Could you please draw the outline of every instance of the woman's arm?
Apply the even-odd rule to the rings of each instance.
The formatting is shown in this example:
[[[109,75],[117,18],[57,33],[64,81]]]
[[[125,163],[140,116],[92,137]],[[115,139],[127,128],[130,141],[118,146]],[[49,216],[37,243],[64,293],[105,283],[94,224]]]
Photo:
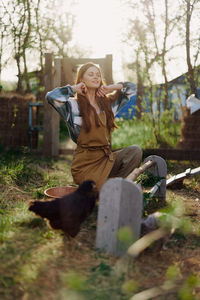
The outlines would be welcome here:
[[[56,88],[46,94],[46,98],[49,104],[53,106],[53,107],[60,115],[66,123],[67,126],[69,130],[70,135],[73,141],[76,142],[80,131],[81,126],[81,122],[79,125],[76,121],[77,118],[80,119],[80,113],[78,108],[77,101],[71,98],[75,95],[76,91],[74,87],[69,85],[65,85],[67,86]]]
[[[117,91],[122,90],[123,86],[123,84],[122,83],[119,83],[115,84],[107,85],[103,85],[98,89],[97,94],[97,96],[102,97],[103,97],[107,94],[114,92],[112,91]]]
[[[69,97],[73,97],[75,93],[74,89],[69,85],[67,85],[63,87],[59,87],[54,89],[46,94],[46,98],[49,103],[56,109],[64,104],[69,98]]]
[[[111,93],[114,91],[116,91],[117,92],[113,94],[108,97],[110,99],[111,103],[111,107],[114,114],[115,115],[119,112],[126,103],[130,100],[131,96],[135,95],[137,92],[136,88],[136,84],[129,82],[121,82],[119,83],[105,86],[101,86],[98,91],[98,93],[97,95],[102,97],[109,93]]]
[[[120,91],[114,101],[113,102],[111,98],[111,107],[114,114],[115,115],[121,110],[124,105],[128,103],[131,97],[137,93],[136,84],[129,82],[120,82],[123,86],[122,90]]]

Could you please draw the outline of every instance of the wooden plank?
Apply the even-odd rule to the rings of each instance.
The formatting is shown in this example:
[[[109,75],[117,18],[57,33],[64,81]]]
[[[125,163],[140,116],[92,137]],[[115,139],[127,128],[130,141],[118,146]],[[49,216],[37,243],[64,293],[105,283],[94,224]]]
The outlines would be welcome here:
[[[164,159],[173,160],[183,160],[200,161],[200,151],[198,150],[193,151],[195,150],[188,151],[190,150],[184,151],[186,150],[168,149],[144,149],[143,152],[145,157],[151,154],[154,155],[154,154],[159,156],[160,154]],[[73,150],[69,149],[60,149],[60,153],[63,154],[70,154],[68,153],[73,154]],[[113,151],[116,151],[121,149],[113,149]]]
[[[44,121],[43,125],[44,131],[43,154],[46,156],[52,156],[50,157],[58,156],[59,152],[59,116],[57,112],[53,109],[45,99],[44,104]],[[53,56],[50,52],[45,55],[45,91],[47,92],[51,90],[55,87],[60,85],[61,73],[61,64],[59,59],[55,60],[54,71],[52,66],[53,62]]]
[[[60,117],[58,113],[53,109],[52,116],[51,115],[52,129],[52,147],[51,145],[52,156],[58,156],[59,152],[59,135],[60,121]],[[54,71],[53,84],[53,88],[60,86],[61,82],[61,60],[59,59],[55,59],[54,62]]]
[[[43,154],[46,156],[51,156],[51,142],[52,144],[51,138],[52,134],[51,125],[52,114],[53,110],[45,99],[44,102],[44,112],[43,131],[43,138],[44,136],[43,145]],[[52,90],[53,86],[53,78],[52,63],[53,57],[52,53],[46,53],[45,56],[45,73],[44,77],[45,89],[45,93],[46,93],[51,90]]]
[[[181,182],[187,177],[196,175],[200,174],[200,167],[198,167],[194,169],[188,168],[186,171],[173,176],[167,180],[167,187],[170,186],[172,186],[179,182]]]
[[[63,62],[63,68],[64,78],[65,84],[74,84],[73,71],[74,67],[90,62],[97,64],[101,67],[103,74],[107,84],[111,84],[113,83],[112,72],[112,55],[110,54],[103,58],[77,58],[79,59],[71,58],[66,58],[66,57],[62,60]]]
[[[105,58],[79,58],[77,59],[73,58],[71,59],[73,64],[84,64],[88,62],[92,62],[96,64],[100,64],[104,62]]]
[[[104,72],[106,83],[107,84],[113,84],[112,69],[112,54],[109,54],[108,56],[107,54],[104,62]]]
[[[64,155],[73,155],[74,151],[74,149],[59,149],[59,154]]]
[[[136,181],[137,178],[155,163],[154,161],[148,160],[148,161],[138,168],[134,169],[127,177],[127,179],[134,181]]]
[[[62,58],[62,68],[63,66],[62,70],[64,79],[63,77],[62,81],[62,85],[64,85],[68,84],[72,85],[74,84],[73,71],[73,66],[72,59],[68,58],[64,58],[63,60]]]
[[[170,149],[145,149],[143,150],[144,156],[153,155],[157,155],[163,157],[166,161],[166,159],[171,160],[181,160],[200,161],[200,150],[192,150]]]

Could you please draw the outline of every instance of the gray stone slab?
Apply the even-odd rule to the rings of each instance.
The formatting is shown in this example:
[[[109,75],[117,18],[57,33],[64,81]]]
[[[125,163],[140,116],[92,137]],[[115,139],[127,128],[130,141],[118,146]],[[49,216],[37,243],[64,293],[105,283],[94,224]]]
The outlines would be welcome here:
[[[135,238],[139,238],[140,234],[141,225],[142,209],[143,202],[142,197],[142,192],[140,187],[131,181],[126,179],[118,178],[114,178],[108,180],[103,186],[100,192],[99,200],[99,204],[97,226],[96,244],[96,248],[100,250],[111,254],[118,255],[124,254],[126,251],[123,246],[124,246],[118,239],[118,232],[120,228],[128,227],[132,232]]]
[[[148,175],[148,173],[152,173],[155,176],[164,177],[159,184],[159,187],[154,195],[154,196],[163,200],[166,196],[166,182],[167,170],[167,166],[165,161],[162,157],[154,155],[150,155],[152,156],[148,156],[144,161],[144,163],[148,161],[149,160],[155,161],[156,164],[149,168],[146,172]]]

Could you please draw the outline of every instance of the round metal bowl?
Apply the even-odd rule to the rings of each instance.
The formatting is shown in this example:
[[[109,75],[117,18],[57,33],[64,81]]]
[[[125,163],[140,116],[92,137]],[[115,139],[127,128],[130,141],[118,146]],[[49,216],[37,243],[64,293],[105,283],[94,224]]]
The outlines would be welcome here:
[[[69,194],[73,192],[78,188],[74,186],[58,186],[60,187],[55,187],[49,188],[44,191],[44,194],[49,197],[56,198],[60,198],[64,196],[65,195]]]

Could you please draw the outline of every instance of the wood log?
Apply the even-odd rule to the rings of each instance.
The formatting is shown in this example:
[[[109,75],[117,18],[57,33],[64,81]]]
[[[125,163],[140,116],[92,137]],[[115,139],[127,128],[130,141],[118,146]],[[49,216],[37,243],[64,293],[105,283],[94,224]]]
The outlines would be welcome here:
[[[153,166],[155,163],[155,161],[150,160],[148,161],[138,168],[134,169],[127,177],[126,179],[134,181],[136,181],[137,178],[149,168]]]

